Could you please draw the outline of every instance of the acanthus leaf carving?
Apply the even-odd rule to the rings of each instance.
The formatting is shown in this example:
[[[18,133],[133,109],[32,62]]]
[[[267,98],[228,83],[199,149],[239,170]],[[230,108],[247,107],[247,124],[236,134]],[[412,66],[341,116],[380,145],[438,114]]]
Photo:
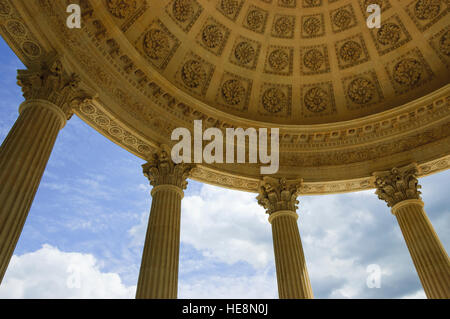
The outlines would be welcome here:
[[[374,172],[376,189],[375,193],[379,199],[386,201],[388,207],[392,207],[402,201],[410,199],[421,199],[419,190],[421,187],[418,183],[418,167],[414,162],[413,164],[400,168],[393,168],[389,171],[378,172]]]
[[[152,159],[142,166],[144,175],[148,178],[152,186],[169,185],[176,186],[184,190],[187,186],[187,179],[189,176],[191,171],[194,167],[194,164],[181,163],[177,164],[173,162],[170,156],[170,148],[166,145],[162,145],[160,150],[152,154]]]
[[[81,92],[79,89],[80,79],[78,75],[74,73],[68,74],[65,71],[61,60],[58,56],[53,55],[39,65],[33,66],[25,70],[19,70],[17,75],[18,85],[22,87],[23,96],[26,100],[39,99],[47,100],[60,108],[69,119],[73,113],[71,103]]]
[[[295,212],[297,210],[299,201],[297,199],[298,195],[299,195],[302,182],[301,180],[293,180],[289,181],[284,178],[279,179],[267,176],[265,176],[259,186],[259,194],[257,197],[258,204],[264,207],[269,215],[278,211],[287,210]]]

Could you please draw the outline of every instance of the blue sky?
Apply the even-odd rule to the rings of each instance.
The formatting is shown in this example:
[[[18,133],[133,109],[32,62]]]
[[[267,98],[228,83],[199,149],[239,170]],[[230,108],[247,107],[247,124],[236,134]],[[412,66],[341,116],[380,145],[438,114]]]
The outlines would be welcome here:
[[[0,289],[0,298],[134,298],[151,199],[149,183],[142,174],[141,165],[145,162],[110,142],[75,116],[60,133],[12,260]],[[397,223],[387,206],[370,191],[349,194],[305,197],[300,198],[299,226],[315,298],[423,298],[424,294]],[[232,191],[190,181],[182,205],[179,293],[180,298],[276,298],[277,294],[270,226],[262,208],[256,204],[255,194]],[[23,99],[16,83],[16,70],[24,67],[2,39],[0,45],[0,142],[3,141],[18,115],[18,108]],[[446,250],[450,245],[450,224],[448,191],[450,171],[420,179],[425,207],[429,217]],[[380,288],[367,288],[367,267],[370,263],[379,265],[382,272]]]

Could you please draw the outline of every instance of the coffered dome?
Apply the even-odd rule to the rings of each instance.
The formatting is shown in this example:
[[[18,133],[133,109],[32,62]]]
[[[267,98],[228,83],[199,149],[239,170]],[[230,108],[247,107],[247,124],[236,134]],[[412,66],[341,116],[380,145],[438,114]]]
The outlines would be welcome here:
[[[193,130],[194,120],[202,120],[205,128],[280,128],[280,176],[304,179],[303,193],[310,194],[352,191],[374,187],[372,173],[413,162],[418,164],[422,175],[447,168],[450,163],[450,33],[449,16],[450,0],[180,0],[161,1],[141,0],[69,0],[56,2],[52,0],[0,0],[0,32],[28,67],[40,62],[49,54],[56,53],[63,56],[65,69],[78,75],[88,98],[75,106],[75,113],[102,134],[143,159],[149,159],[153,151],[163,144],[174,145],[170,135],[178,126]],[[202,164],[192,172],[192,178],[217,185],[256,192],[261,175],[256,164]],[[82,29],[67,28],[67,5],[79,3],[82,13]],[[369,28],[366,23],[368,16],[366,9],[370,3],[381,6],[381,28]]]
[[[246,0],[212,0],[130,1],[108,0],[100,4],[98,10],[107,10],[110,16],[103,19],[115,21],[117,29],[140,56],[138,60],[146,71],[159,73],[167,84],[180,90],[190,97],[191,103],[201,103],[212,109],[250,120],[287,124],[303,124],[326,123],[348,120],[391,109],[424,95],[448,83],[449,77],[448,66],[450,54],[450,32],[444,18],[448,11],[448,3],[437,0],[406,1],[388,0]],[[367,6],[374,3],[381,5],[381,28],[367,28],[366,21],[368,17]]]

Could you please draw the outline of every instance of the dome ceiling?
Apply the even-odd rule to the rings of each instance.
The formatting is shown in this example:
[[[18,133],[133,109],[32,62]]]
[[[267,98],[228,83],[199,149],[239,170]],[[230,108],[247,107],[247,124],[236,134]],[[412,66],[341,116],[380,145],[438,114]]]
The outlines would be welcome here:
[[[433,0],[408,1],[384,0],[175,0],[168,1],[123,0],[98,1],[98,10],[106,10],[120,30],[148,64],[148,69],[158,73],[169,83],[191,97],[191,103],[202,103],[216,110],[256,121],[286,124],[308,124],[329,123],[353,119],[388,110],[431,92],[449,82],[450,31],[444,20],[449,8],[447,1]],[[382,7],[382,28],[368,29],[366,7],[373,2]]]
[[[372,173],[415,162],[419,165],[421,176],[450,167],[450,0],[172,0],[168,1],[144,0],[0,0],[0,33],[27,67],[34,67],[57,52],[68,72],[80,75],[83,98],[74,102],[74,113],[98,131],[125,149],[147,161],[162,144],[174,145],[170,135],[178,126],[193,130],[194,120],[203,120],[203,128],[280,128],[279,176],[304,179],[303,194],[314,194],[343,192],[374,188]],[[203,164],[198,164],[191,177],[200,181],[241,190],[256,191],[261,177],[259,164]],[[366,24],[366,5],[377,2],[382,7],[381,28],[369,29]],[[82,10],[82,29],[67,28],[67,5],[78,2]]]

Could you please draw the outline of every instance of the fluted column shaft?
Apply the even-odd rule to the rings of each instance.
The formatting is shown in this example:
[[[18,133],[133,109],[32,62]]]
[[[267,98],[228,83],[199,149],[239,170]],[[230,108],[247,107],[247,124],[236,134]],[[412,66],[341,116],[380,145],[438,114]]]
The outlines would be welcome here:
[[[187,178],[193,166],[189,164],[181,163],[176,164],[169,156],[171,152],[168,146],[162,145],[160,150],[153,154],[153,159],[143,165],[143,171],[153,187],[152,192],[152,203],[138,282],[136,298],[169,299],[177,299],[178,283],[178,274],[180,235],[181,202],[187,183]]]
[[[181,202],[183,195],[183,190],[177,186],[171,185],[161,185],[153,187],[152,194],[152,203],[142,260],[136,296],[138,298],[167,299],[177,299],[180,235]]]
[[[59,131],[65,124],[65,115],[56,105],[44,100],[30,100],[23,103],[20,108],[20,115],[0,148],[0,252],[0,282],[2,280],[17,243],[43,174]]]
[[[272,231],[278,288],[279,298],[284,299],[306,299],[313,298],[313,294],[307,270],[304,254],[297,222],[298,216],[296,212],[298,202],[297,197],[300,192],[302,180],[300,179],[293,180],[279,179],[266,176],[260,181],[259,190],[259,194],[257,198],[259,204],[264,207],[269,215],[268,219],[272,226]]]
[[[410,199],[399,202],[392,208],[392,212],[396,217],[421,282],[427,297],[430,298],[450,298],[450,260],[432,225],[423,208],[424,204],[422,200],[418,199]]]
[[[376,193],[380,199],[385,201],[397,219],[414,264],[427,297],[430,298],[450,298],[450,262],[448,256],[423,208],[424,204],[421,198],[420,186],[417,178],[419,170],[416,163],[412,163],[408,165],[400,168],[393,168],[389,171],[374,172],[375,179]]]
[[[269,220],[272,225],[272,230],[274,250],[279,298],[284,299],[306,299],[313,298],[313,295],[307,269],[299,231],[297,223],[298,215],[292,211],[278,211],[270,215]]]

